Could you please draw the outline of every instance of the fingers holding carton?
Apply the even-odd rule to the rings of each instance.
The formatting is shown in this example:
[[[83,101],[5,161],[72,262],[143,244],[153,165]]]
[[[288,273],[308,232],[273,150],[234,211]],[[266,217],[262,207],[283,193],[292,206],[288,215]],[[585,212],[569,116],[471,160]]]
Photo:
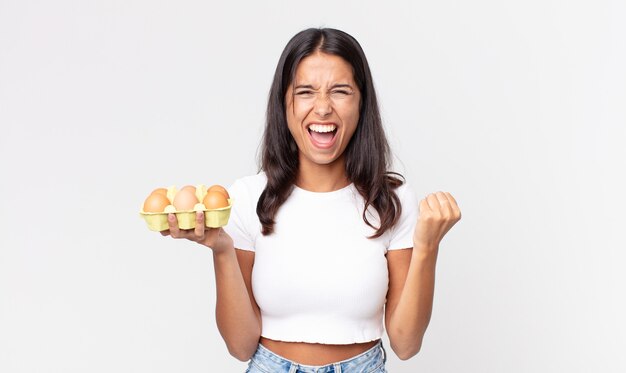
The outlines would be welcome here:
[[[206,226],[203,222],[205,222],[205,212],[201,211],[196,211],[196,225],[194,229],[180,229],[175,213],[171,213],[167,214],[168,229],[159,232],[164,236],[170,236],[176,239],[187,239],[204,245],[212,249],[215,253],[219,252],[223,252],[234,247],[232,238],[220,227],[214,228]]]

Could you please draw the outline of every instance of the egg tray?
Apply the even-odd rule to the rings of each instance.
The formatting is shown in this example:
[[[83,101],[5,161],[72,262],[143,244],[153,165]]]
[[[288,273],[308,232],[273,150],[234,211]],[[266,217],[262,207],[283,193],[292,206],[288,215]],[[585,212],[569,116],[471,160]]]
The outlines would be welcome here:
[[[196,226],[196,213],[200,211],[204,212],[206,227],[215,228],[222,227],[227,225],[230,215],[232,204],[232,199],[228,199],[229,206],[216,209],[208,209],[201,203],[197,203],[192,210],[186,211],[176,211],[173,205],[168,205],[163,212],[144,212],[142,207],[139,215],[144,219],[148,227],[152,231],[161,231],[168,230],[169,226],[167,218],[169,213],[174,213],[177,219],[179,229],[194,229]],[[201,184],[196,187],[196,196],[200,202],[202,201],[207,192],[207,187]],[[175,187],[169,187],[167,190],[167,197],[172,202],[177,191]]]

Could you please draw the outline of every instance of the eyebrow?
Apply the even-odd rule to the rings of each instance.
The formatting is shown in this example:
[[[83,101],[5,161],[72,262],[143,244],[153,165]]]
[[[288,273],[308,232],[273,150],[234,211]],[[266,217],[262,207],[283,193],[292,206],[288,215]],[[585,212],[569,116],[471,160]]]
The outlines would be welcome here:
[[[350,84],[342,83],[340,84],[336,84],[331,87],[331,89],[336,88],[348,88],[353,89],[353,88]],[[304,85],[298,85],[293,89],[300,89],[298,88],[307,89],[314,89],[314,87],[312,85],[308,84]]]

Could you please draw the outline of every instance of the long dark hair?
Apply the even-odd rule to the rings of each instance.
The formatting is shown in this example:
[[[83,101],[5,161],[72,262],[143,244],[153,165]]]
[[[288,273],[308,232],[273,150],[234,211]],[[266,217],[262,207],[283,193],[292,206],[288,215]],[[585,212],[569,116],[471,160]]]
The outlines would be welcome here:
[[[391,154],[382,124],[370,70],[365,55],[356,39],[343,31],[327,28],[311,28],[298,33],[288,42],[278,62],[269,96],[264,134],[261,149],[261,168],[267,175],[267,184],[257,203],[257,214],[262,225],[262,234],[267,235],[273,232],[275,223],[274,218],[278,210],[292,192],[299,166],[298,148],[288,128],[286,116],[285,95],[294,78],[296,69],[301,60],[317,51],[341,57],[352,66],[354,78],[361,95],[359,119],[356,129],[345,151],[346,167],[346,174],[365,200],[365,208],[362,215],[365,223],[377,231],[371,238],[379,237],[396,223],[401,213],[401,204],[394,190],[403,183],[402,175],[389,171]],[[369,205],[373,207],[379,215],[380,226],[376,227],[366,218]]]

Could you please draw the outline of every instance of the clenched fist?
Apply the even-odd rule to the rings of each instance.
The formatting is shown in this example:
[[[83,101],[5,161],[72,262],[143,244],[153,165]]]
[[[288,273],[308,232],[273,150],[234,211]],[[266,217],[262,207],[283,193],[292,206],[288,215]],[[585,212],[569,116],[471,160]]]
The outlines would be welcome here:
[[[414,234],[414,249],[421,250],[437,250],[439,244],[445,235],[461,217],[461,213],[455,199],[450,193],[441,191],[430,194],[419,202],[419,215]]]

